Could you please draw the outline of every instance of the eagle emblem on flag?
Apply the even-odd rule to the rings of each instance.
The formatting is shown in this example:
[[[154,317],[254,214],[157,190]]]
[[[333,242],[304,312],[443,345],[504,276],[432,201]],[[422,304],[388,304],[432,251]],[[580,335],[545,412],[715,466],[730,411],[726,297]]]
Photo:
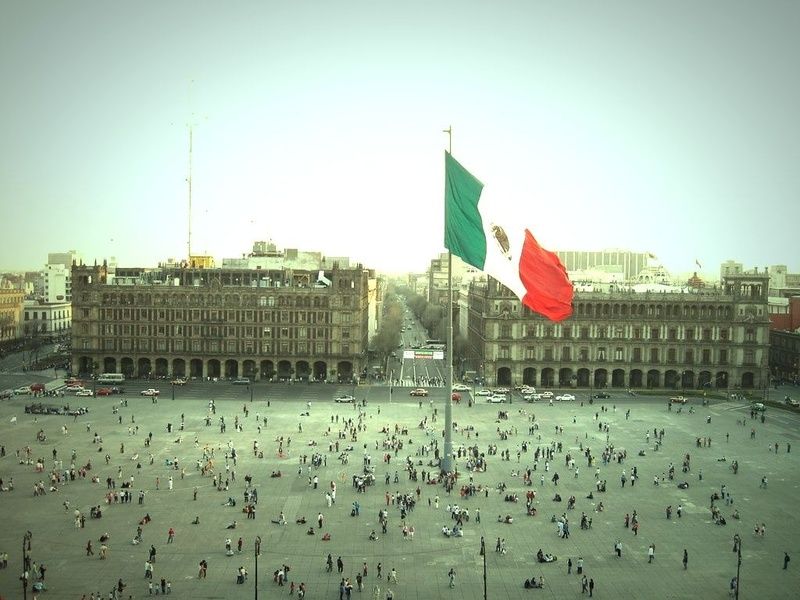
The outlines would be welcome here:
[[[491,226],[491,231],[494,238],[500,249],[502,254],[507,260],[511,261],[512,258],[510,254],[510,245],[508,236],[502,227],[493,223]]]

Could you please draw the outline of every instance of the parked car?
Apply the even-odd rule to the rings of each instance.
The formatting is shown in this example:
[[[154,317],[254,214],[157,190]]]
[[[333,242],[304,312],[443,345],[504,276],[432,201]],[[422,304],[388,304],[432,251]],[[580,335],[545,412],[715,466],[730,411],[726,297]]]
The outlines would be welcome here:
[[[85,397],[91,397],[94,395],[93,394],[92,390],[86,389],[82,389],[75,393],[76,396]]]
[[[505,403],[508,397],[504,394],[493,394],[487,397],[487,402],[492,403]]]
[[[33,392],[31,392],[30,386],[22,386],[17,388],[13,391],[14,395],[29,395]]]
[[[345,394],[340,394],[334,398],[334,402],[339,403],[351,403],[355,402],[355,397],[351,395]]]
[[[428,395],[428,390],[427,390],[423,388],[417,388],[412,390],[411,389],[410,396],[412,396],[427,397]]]
[[[151,388],[140,391],[140,395],[145,396],[153,397],[154,396],[158,396],[160,395],[160,391],[156,389],[152,388]]]
[[[112,393],[112,388],[106,387],[101,387],[96,390],[96,396],[100,397],[101,396],[110,396],[113,392]]]
[[[73,384],[74,385],[69,385],[64,388],[64,391],[69,392],[78,392],[84,389],[83,385]]]
[[[14,394],[14,390],[12,389],[7,389],[0,391],[0,399],[6,399],[11,398]]]
[[[785,403],[786,404],[793,407],[800,407],[800,401],[793,399],[788,396],[787,395],[784,401]]]
[[[249,378],[236,378],[231,382],[235,385],[250,385],[251,382]]]
[[[466,392],[471,390],[470,386],[460,383],[458,383],[453,385],[452,391],[457,392]]]
[[[762,403],[756,402],[751,404],[751,409],[755,411],[759,411],[762,412],[766,410],[766,406]]]
[[[551,391],[546,391],[541,393],[541,399],[545,399],[546,400],[551,399],[555,397],[554,393]]]
[[[604,392],[598,392],[592,395],[593,399],[607,399],[611,397],[610,393]]]
[[[509,388],[504,387],[501,387],[494,389],[494,393],[497,394],[507,394],[510,392]]]
[[[573,401],[577,398],[572,394],[567,393],[557,396],[556,395],[556,400],[559,401]]]
[[[490,396],[492,395],[492,391],[484,388],[484,389],[479,390],[474,394],[477,396]]]
[[[111,393],[116,395],[117,394],[124,394],[125,392],[124,388],[116,387],[112,387],[111,389]]]
[[[179,386],[183,386],[187,384],[187,380],[179,377],[174,379],[171,382],[172,385]]]
[[[670,398],[670,402],[673,403],[685,404],[687,402],[687,398],[683,396],[676,396]]]
[[[31,384],[30,388],[32,392],[36,393],[40,393],[45,391],[46,389],[45,384],[41,383],[33,383],[35,384]]]

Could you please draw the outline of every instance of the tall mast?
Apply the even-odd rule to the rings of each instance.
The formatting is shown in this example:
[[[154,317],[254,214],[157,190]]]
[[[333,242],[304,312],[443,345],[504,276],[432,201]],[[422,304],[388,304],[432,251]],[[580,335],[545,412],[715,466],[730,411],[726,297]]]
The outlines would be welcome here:
[[[188,249],[187,261],[191,267],[191,255],[192,257],[191,242],[192,214],[192,162],[193,140],[193,129],[191,121],[188,126],[189,130],[188,153],[188,178],[187,176],[188,189]]]
[[[453,367],[454,354],[453,335],[453,313],[452,266],[452,254],[448,249],[447,289],[448,293],[447,300],[448,309],[446,358],[448,362],[447,367],[447,375],[448,387],[446,391],[445,418],[445,428],[444,451],[441,462],[441,472],[446,473],[453,471],[452,413]],[[448,152],[452,155],[452,125],[442,132],[449,134]]]

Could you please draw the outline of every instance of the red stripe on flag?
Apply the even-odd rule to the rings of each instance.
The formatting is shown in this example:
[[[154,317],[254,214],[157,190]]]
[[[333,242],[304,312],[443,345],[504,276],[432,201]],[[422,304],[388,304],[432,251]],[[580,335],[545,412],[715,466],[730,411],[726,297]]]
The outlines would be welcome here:
[[[527,228],[524,243],[520,257],[519,270],[520,279],[527,292],[521,302],[533,311],[542,315],[553,321],[561,321],[572,315],[573,285],[569,280],[565,268],[556,254],[542,248]]]

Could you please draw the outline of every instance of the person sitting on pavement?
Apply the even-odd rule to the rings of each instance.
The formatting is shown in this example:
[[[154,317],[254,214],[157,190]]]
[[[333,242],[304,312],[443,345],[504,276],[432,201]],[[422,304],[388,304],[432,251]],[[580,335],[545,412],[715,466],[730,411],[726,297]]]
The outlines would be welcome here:
[[[537,553],[537,561],[540,563],[547,563],[556,561],[557,557],[553,555],[548,553],[544,553],[540,548]]]

